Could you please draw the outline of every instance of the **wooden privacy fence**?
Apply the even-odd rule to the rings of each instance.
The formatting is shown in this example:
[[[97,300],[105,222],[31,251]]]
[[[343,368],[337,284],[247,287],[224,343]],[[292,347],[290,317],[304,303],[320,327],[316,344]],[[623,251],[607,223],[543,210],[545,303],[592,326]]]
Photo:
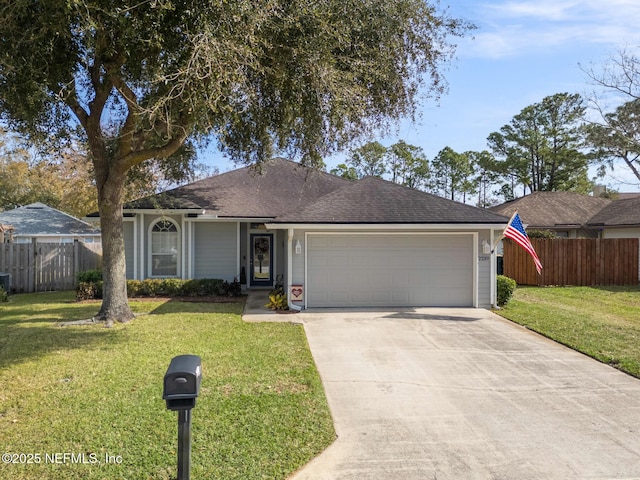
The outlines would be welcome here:
[[[639,283],[639,257],[640,253],[639,238],[607,239],[534,239],[531,242],[543,266],[542,274],[538,275],[530,255],[521,247],[511,240],[504,240],[503,273],[521,285],[537,285],[542,286],[555,285],[562,286],[631,285]]]
[[[83,271],[100,268],[102,264],[102,244],[87,244],[77,241],[73,243],[34,243],[8,243],[0,244],[0,273],[9,273],[11,277],[11,288],[13,292],[18,293],[63,290],[75,289],[76,281],[76,274]]]

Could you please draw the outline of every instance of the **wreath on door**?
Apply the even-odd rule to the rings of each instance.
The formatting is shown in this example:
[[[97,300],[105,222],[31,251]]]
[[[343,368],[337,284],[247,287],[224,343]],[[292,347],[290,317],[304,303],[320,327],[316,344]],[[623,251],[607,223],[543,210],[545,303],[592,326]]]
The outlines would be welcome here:
[[[255,247],[255,253],[264,255],[264,254],[268,253],[269,249],[269,242],[267,238],[259,238],[255,240],[254,249]]]

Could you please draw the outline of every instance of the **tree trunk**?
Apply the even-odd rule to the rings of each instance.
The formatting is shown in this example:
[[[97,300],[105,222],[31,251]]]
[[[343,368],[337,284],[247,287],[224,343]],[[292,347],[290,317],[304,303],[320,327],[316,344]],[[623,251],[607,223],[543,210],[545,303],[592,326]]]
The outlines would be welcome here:
[[[106,177],[97,176],[97,182],[102,237],[103,259],[103,299],[102,306],[97,318],[105,321],[105,326],[110,327],[116,322],[126,323],[133,319],[134,315],[129,305],[126,288],[126,267],[123,228],[123,196],[126,179],[126,173],[116,173],[112,167]]]

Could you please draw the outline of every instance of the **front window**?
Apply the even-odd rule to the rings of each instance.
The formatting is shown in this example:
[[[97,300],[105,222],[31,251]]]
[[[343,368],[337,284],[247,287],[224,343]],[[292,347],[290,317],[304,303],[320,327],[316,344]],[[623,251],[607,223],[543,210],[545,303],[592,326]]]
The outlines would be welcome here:
[[[169,220],[164,219],[155,223],[151,232],[151,276],[156,277],[173,277],[178,276],[179,235],[177,225]]]

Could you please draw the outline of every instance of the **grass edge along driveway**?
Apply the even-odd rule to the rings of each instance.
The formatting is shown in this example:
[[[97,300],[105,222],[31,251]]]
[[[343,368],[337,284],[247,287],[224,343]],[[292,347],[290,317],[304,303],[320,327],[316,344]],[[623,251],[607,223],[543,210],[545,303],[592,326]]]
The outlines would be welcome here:
[[[505,318],[524,326],[549,338],[616,368],[640,379],[640,286],[626,286],[624,287],[518,287],[511,301],[496,313]]]
[[[0,439],[3,454],[11,454],[0,463],[0,478],[25,479],[175,479],[177,451],[177,414],[166,410],[162,395],[162,379],[172,356],[187,353],[201,355],[203,366],[203,382],[192,418],[192,478],[249,479],[284,478],[318,454],[336,438],[322,385],[301,326],[290,324],[246,324],[241,319],[242,303],[217,304],[168,301],[130,301],[138,317],[131,323],[106,330],[102,325],[59,327],[58,322],[92,317],[100,306],[95,303],[74,303],[72,292],[14,295],[9,303],[0,304]]]

